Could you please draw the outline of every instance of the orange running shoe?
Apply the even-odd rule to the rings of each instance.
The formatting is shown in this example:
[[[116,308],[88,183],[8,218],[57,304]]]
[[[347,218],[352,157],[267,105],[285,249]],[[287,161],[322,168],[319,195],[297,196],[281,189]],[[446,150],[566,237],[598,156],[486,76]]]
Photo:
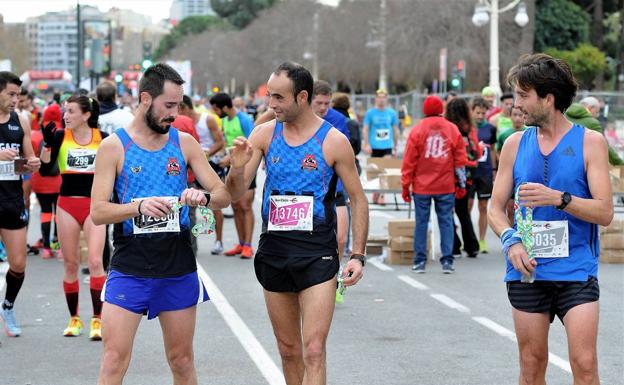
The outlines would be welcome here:
[[[225,256],[233,256],[241,254],[243,251],[243,246],[239,244],[236,245],[236,246],[229,250],[225,252],[224,253]]]
[[[44,259],[50,259],[54,257],[52,250],[49,248],[43,248],[41,255],[41,258]]]
[[[254,253],[252,247],[247,245],[243,245],[245,246],[242,246],[241,258],[246,259],[250,259],[253,257]]]

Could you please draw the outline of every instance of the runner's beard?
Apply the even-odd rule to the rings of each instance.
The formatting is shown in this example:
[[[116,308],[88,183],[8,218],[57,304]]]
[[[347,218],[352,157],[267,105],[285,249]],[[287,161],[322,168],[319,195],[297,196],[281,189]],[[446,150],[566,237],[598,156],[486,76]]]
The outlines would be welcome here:
[[[171,117],[167,118],[161,120],[161,123],[169,123],[164,127],[158,122],[154,116],[153,112],[153,108],[151,105],[144,117],[144,121],[147,126],[155,132],[159,134],[163,134],[163,135],[168,133],[170,128],[170,124],[174,121]]]

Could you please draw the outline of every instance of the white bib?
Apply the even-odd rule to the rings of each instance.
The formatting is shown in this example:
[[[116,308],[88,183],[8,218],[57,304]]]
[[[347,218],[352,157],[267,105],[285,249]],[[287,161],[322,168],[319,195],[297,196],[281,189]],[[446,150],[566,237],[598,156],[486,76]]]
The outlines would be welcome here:
[[[10,161],[0,161],[0,181],[11,181],[20,180],[20,175],[16,174],[15,172],[15,168],[14,161],[12,160]]]
[[[390,137],[390,130],[388,129],[377,129],[375,135],[376,135],[376,139],[380,141],[388,140]]]
[[[313,208],[314,196],[280,195],[270,196],[269,218],[267,230],[272,231],[291,231],[295,230],[306,231],[313,231]]]
[[[156,218],[144,215],[140,215],[133,218],[133,234],[146,234],[153,233],[176,232],[180,232],[179,215],[179,210],[173,210],[170,214],[165,217],[160,218]],[[169,197],[162,197],[173,203],[177,202],[180,198],[168,196]],[[137,198],[132,200],[132,202],[145,200],[147,198]]]
[[[533,253],[535,258],[560,258],[569,257],[569,242],[568,221],[564,220],[560,221],[533,221]]]
[[[78,148],[69,149],[67,156],[67,171],[92,173],[95,172],[95,159],[97,151],[96,149]]]

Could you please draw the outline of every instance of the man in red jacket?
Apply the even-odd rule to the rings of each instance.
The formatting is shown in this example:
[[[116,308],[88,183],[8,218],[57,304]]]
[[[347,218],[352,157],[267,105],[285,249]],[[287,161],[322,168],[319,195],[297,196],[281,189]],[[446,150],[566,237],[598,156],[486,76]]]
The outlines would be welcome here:
[[[424,273],[426,262],[426,239],[432,198],[435,203],[435,208],[439,224],[442,256],[440,260],[443,272],[448,275],[454,271],[452,250],[454,233],[453,214],[456,194],[466,196],[466,176],[465,172],[466,150],[463,138],[457,126],[441,116],[443,112],[443,102],[436,96],[427,96],[423,105],[424,119],[411,130],[406,146],[402,166],[402,178],[403,198],[407,203],[413,197],[415,208],[416,225],[414,235],[414,243],[415,255],[412,270],[416,273]]]

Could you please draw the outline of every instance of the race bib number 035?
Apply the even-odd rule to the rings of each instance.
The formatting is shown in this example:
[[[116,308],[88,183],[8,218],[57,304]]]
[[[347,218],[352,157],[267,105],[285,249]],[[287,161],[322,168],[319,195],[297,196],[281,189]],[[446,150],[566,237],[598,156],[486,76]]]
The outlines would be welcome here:
[[[534,240],[533,251],[535,258],[563,258],[569,256],[569,242],[568,221],[533,221],[533,236]]]
[[[133,234],[144,234],[170,232],[180,232],[179,215],[179,210],[173,210],[166,217],[156,218],[144,215],[140,215],[133,218]],[[178,197],[162,197],[173,203],[178,202]],[[133,202],[142,200],[146,198],[137,198],[132,200]]]
[[[270,197],[269,218],[267,230],[272,231],[291,231],[295,230],[306,231],[313,231],[313,202],[314,198],[311,196],[276,195]]]

